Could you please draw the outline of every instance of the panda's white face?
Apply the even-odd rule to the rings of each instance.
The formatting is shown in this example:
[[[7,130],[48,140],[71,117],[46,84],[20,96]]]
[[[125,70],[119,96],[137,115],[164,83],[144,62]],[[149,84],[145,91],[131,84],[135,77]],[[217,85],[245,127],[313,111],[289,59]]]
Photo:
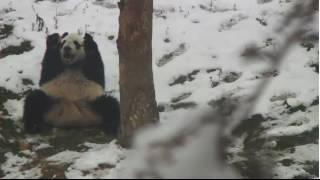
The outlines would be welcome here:
[[[84,59],[85,57],[85,51],[83,46],[84,38],[77,34],[73,33],[67,35],[61,39],[61,47],[60,52],[62,60],[63,63],[67,65],[71,65]]]

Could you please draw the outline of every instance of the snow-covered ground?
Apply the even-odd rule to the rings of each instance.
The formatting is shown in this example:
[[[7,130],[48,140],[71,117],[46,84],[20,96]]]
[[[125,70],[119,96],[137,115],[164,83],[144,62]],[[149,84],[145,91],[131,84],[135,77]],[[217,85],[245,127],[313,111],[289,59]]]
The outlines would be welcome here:
[[[311,39],[318,41],[318,11],[314,13],[315,21],[306,25],[307,34],[305,40],[294,45],[285,57],[279,68],[270,70],[266,59],[248,62],[241,52],[253,42],[263,50],[276,51],[285,36],[276,33],[275,29],[293,5],[295,1],[275,0],[268,1],[252,0],[154,0],[153,65],[157,101],[161,110],[161,125],[170,128],[174,121],[187,119],[189,113],[211,105],[225,97],[238,98],[240,105],[242,99],[249,96],[262,79],[271,78],[270,82],[255,107],[251,118],[243,122],[235,132],[237,139],[232,142],[228,158],[230,163],[236,166],[244,177],[251,175],[256,170],[248,157],[248,153],[258,157],[266,153],[272,154],[274,171],[272,177],[279,178],[305,177],[310,178],[318,176],[319,149],[318,144],[319,117],[318,92],[318,71],[319,45]],[[82,132],[57,130],[52,133],[36,136],[26,136],[21,130],[21,121],[23,102],[26,93],[30,90],[38,87],[42,57],[45,50],[45,41],[47,34],[68,32],[91,33],[97,42],[105,64],[107,90],[119,98],[118,54],[116,44],[119,11],[116,0],[63,0],[56,2],[49,0],[0,0],[0,178],[62,178],[117,178],[125,168],[122,163],[131,153],[117,145],[116,141],[110,140],[94,130],[86,130]],[[41,21],[45,22],[43,28],[38,29]]]

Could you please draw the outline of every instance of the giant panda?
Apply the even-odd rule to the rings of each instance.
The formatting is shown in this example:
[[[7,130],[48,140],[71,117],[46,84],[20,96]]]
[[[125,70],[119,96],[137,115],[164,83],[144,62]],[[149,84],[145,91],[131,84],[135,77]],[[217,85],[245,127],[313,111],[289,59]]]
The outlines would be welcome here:
[[[87,127],[92,126],[98,126],[103,127],[108,133],[116,135],[119,127],[120,112],[119,103],[116,98],[105,95],[105,88],[104,65],[97,45],[92,36],[86,33],[84,37],[74,33],[65,33],[61,36],[57,34],[48,35],[46,44],[47,48],[42,63],[42,67],[39,85],[40,89],[32,91],[27,97],[25,101],[23,118],[25,131],[28,133],[38,133],[47,125],[60,128]]]

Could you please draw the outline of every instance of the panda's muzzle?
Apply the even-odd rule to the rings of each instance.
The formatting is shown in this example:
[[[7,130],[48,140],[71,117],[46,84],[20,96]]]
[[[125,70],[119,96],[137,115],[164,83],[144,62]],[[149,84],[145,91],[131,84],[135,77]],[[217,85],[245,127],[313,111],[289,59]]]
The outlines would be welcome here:
[[[69,59],[75,58],[74,57],[74,55],[72,53],[72,49],[70,47],[66,46],[67,47],[64,47],[63,57]]]

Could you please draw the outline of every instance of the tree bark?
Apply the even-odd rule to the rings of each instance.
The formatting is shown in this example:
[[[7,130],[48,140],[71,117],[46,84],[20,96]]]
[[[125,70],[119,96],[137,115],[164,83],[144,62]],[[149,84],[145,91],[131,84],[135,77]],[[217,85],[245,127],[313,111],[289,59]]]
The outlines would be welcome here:
[[[149,124],[157,123],[159,120],[159,114],[157,110],[157,104],[155,98],[155,94],[153,78],[152,63],[152,24],[153,4],[153,0],[121,0],[119,3],[120,14],[119,19],[119,33],[117,41],[117,45],[119,54],[120,84],[120,98],[121,116],[120,139],[121,144],[125,146],[130,146],[134,133],[139,129]]]

